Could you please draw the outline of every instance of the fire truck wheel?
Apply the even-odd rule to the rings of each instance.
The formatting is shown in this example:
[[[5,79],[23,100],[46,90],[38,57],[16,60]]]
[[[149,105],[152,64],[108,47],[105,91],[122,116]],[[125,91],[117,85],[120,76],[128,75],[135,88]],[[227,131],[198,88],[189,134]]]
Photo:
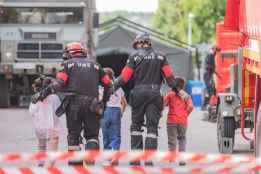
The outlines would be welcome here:
[[[217,126],[217,130],[218,148],[220,153],[233,153],[234,144],[235,130],[235,122],[233,117],[222,117],[219,109],[218,115]]]
[[[260,102],[258,111],[257,115],[256,128],[256,139],[255,144],[256,142],[255,147],[255,153],[256,157],[261,157],[261,104]]]
[[[10,106],[9,88],[8,81],[2,76],[0,76],[0,89],[1,93],[0,102],[0,108],[6,108]]]

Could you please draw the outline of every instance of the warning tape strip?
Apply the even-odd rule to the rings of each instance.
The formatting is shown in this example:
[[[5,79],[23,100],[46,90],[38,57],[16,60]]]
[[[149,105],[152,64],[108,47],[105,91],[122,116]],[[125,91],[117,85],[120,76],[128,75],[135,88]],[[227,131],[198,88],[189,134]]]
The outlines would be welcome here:
[[[0,168],[0,174],[166,174],[187,173],[191,174],[206,173],[225,173],[223,174],[230,173],[245,173],[261,171],[261,165],[256,165],[245,164],[243,165],[227,165],[204,167],[186,167],[188,166],[182,167],[146,167],[142,166],[122,167],[113,167],[109,166],[105,167],[89,167],[87,168],[79,166],[71,167],[57,167],[41,168],[37,167],[25,168],[27,167],[21,168],[14,168],[8,167],[4,168]]]
[[[46,160],[49,161],[56,161],[79,160],[84,160],[89,161],[102,159],[103,160],[117,160],[122,163],[126,163],[138,161],[147,161],[151,160],[156,163],[174,161],[179,161],[181,160],[186,162],[189,164],[197,163],[204,164],[210,164],[233,163],[248,163],[253,162],[261,164],[261,158],[256,158],[253,156],[246,156],[223,154],[210,154],[188,153],[176,153],[172,152],[152,151],[129,151],[131,152],[125,151],[88,151],[84,152],[39,152],[31,154],[25,153],[0,154],[0,164],[3,163],[31,162]]]

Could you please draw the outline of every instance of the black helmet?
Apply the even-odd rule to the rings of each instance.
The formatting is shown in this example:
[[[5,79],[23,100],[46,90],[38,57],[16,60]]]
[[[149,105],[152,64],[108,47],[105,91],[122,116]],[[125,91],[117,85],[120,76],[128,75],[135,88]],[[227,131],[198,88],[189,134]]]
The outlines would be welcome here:
[[[145,43],[151,46],[151,43],[150,34],[146,32],[144,33],[138,34],[135,38],[133,42],[133,44],[132,44],[134,49],[137,49],[137,44],[140,43]]]

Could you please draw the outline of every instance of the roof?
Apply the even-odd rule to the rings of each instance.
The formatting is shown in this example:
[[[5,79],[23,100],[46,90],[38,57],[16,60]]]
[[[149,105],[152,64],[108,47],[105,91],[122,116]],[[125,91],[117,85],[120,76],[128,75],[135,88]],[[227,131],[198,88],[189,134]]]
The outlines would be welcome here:
[[[124,28],[137,34],[145,32],[149,32],[154,39],[164,43],[164,44],[168,44],[170,45],[179,47],[184,48],[186,49],[190,47],[194,47],[195,46],[190,46],[186,43],[178,40],[172,37],[168,36],[166,36],[166,34],[142,25],[129,20],[123,17],[119,16],[117,17],[112,19],[104,22],[100,24],[100,32],[107,31],[118,26],[120,26]]]
[[[99,40],[98,53],[99,55],[100,50],[105,48],[106,49],[110,48],[114,50],[114,48],[119,50],[126,49],[128,50],[128,52],[132,51],[131,48],[131,44],[138,33],[139,34],[145,32],[147,32],[151,34],[153,43],[155,48],[163,51],[163,53],[165,49],[165,54],[169,54],[171,55],[178,54],[181,52],[189,52],[187,44],[177,40],[168,38],[164,36],[164,34],[141,25],[119,16],[113,19],[100,24]],[[175,50],[169,50],[165,48],[170,48]]]
[[[132,50],[131,46],[134,39],[138,32],[125,28],[124,26],[119,25],[112,28],[112,29],[102,33],[99,36],[99,43],[97,51],[97,55],[101,54],[107,50],[107,51],[122,52],[130,53]],[[187,53],[189,52],[189,50],[181,47],[175,46],[175,45],[163,42],[158,39],[153,37],[152,40],[154,48],[157,50],[164,52],[165,55],[173,55]]]
[[[153,47],[154,49],[164,53],[167,57],[170,63],[172,64],[177,75],[186,77],[189,79],[193,78],[192,65],[191,54],[186,43],[181,42],[177,40],[165,37],[162,33],[155,31],[151,29],[128,20],[122,17],[118,17],[100,24],[99,41],[98,47],[96,50],[97,57],[109,54],[130,54],[133,50],[132,43],[137,34],[144,32],[148,32],[151,34]]]

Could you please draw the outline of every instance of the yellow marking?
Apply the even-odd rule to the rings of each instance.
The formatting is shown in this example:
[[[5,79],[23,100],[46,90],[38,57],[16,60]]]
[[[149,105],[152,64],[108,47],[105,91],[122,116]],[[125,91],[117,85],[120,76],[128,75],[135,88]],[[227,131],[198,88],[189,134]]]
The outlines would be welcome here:
[[[258,67],[254,66],[253,66],[246,64],[246,69],[250,72],[256,74],[261,75],[261,71]]]
[[[246,70],[244,76],[245,74],[245,105],[248,105],[249,103],[249,99],[250,93],[249,95],[250,81],[250,73],[247,71]]]
[[[258,52],[253,51],[247,48],[244,48],[243,52],[243,56],[249,59],[253,60],[257,62],[260,62],[260,53]]]

